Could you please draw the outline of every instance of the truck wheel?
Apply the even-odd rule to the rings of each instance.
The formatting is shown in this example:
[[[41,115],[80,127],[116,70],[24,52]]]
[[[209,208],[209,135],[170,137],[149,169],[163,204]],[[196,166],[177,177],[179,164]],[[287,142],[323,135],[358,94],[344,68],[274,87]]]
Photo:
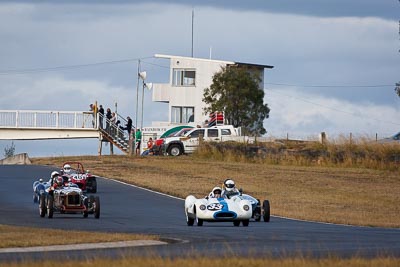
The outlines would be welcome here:
[[[182,150],[180,146],[178,145],[171,145],[168,149],[168,154],[172,156],[178,156],[182,154]]]
[[[249,220],[247,219],[248,220],[243,220],[242,223],[244,227],[250,226],[249,225]]]
[[[270,220],[270,204],[268,200],[264,200],[263,205],[263,216],[264,222],[269,222]]]

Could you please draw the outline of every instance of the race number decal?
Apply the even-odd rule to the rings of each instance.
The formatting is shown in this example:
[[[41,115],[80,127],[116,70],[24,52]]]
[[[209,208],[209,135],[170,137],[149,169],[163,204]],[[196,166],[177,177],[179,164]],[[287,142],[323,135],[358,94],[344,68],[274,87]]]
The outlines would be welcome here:
[[[223,205],[219,203],[214,203],[209,205],[208,204],[207,209],[211,211],[220,210],[223,208]]]

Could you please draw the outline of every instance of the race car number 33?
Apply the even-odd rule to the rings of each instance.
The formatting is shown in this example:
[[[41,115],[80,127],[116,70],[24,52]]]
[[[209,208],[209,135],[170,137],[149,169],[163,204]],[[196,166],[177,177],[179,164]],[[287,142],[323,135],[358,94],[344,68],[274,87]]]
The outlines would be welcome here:
[[[223,205],[219,203],[214,203],[209,205],[208,204],[207,209],[212,211],[217,210],[221,210],[223,207]]]

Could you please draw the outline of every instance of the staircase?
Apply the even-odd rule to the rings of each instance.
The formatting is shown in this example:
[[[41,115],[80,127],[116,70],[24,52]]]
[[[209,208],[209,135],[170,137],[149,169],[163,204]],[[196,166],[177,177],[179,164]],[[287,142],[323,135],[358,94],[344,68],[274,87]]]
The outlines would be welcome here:
[[[124,123],[116,124],[112,122],[104,116],[98,112],[100,122],[103,121],[104,125],[99,124],[99,131],[101,134],[101,142],[108,142],[112,144],[118,148],[127,155],[130,151],[129,137],[127,131],[122,129],[121,127],[126,124],[126,120],[118,114],[117,121]]]

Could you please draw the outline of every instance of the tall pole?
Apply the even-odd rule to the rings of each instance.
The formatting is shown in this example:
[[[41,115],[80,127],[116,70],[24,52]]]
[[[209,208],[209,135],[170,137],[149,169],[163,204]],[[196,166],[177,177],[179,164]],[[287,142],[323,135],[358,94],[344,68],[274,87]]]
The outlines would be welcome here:
[[[146,85],[145,84],[144,80],[143,79],[142,94],[142,98],[141,109],[142,107],[141,114],[141,131],[143,128],[143,119],[144,103],[144,89]]]
[[[193,54],[193,50],[194,36],[194,32],[193,34],[194,30],[194,7],[192,10],[192,39],[191,54],[192,59],[194,55]]]
[[[136,117],[135,124],[135,133],[136,135],[136,131],[138,123],[138,112],[139,96],[139,85],[140,75],[139,77],[140,69],[140,58],[138,61],[137,79],[137,89],[136,106],[136,110],[135,119]]]

